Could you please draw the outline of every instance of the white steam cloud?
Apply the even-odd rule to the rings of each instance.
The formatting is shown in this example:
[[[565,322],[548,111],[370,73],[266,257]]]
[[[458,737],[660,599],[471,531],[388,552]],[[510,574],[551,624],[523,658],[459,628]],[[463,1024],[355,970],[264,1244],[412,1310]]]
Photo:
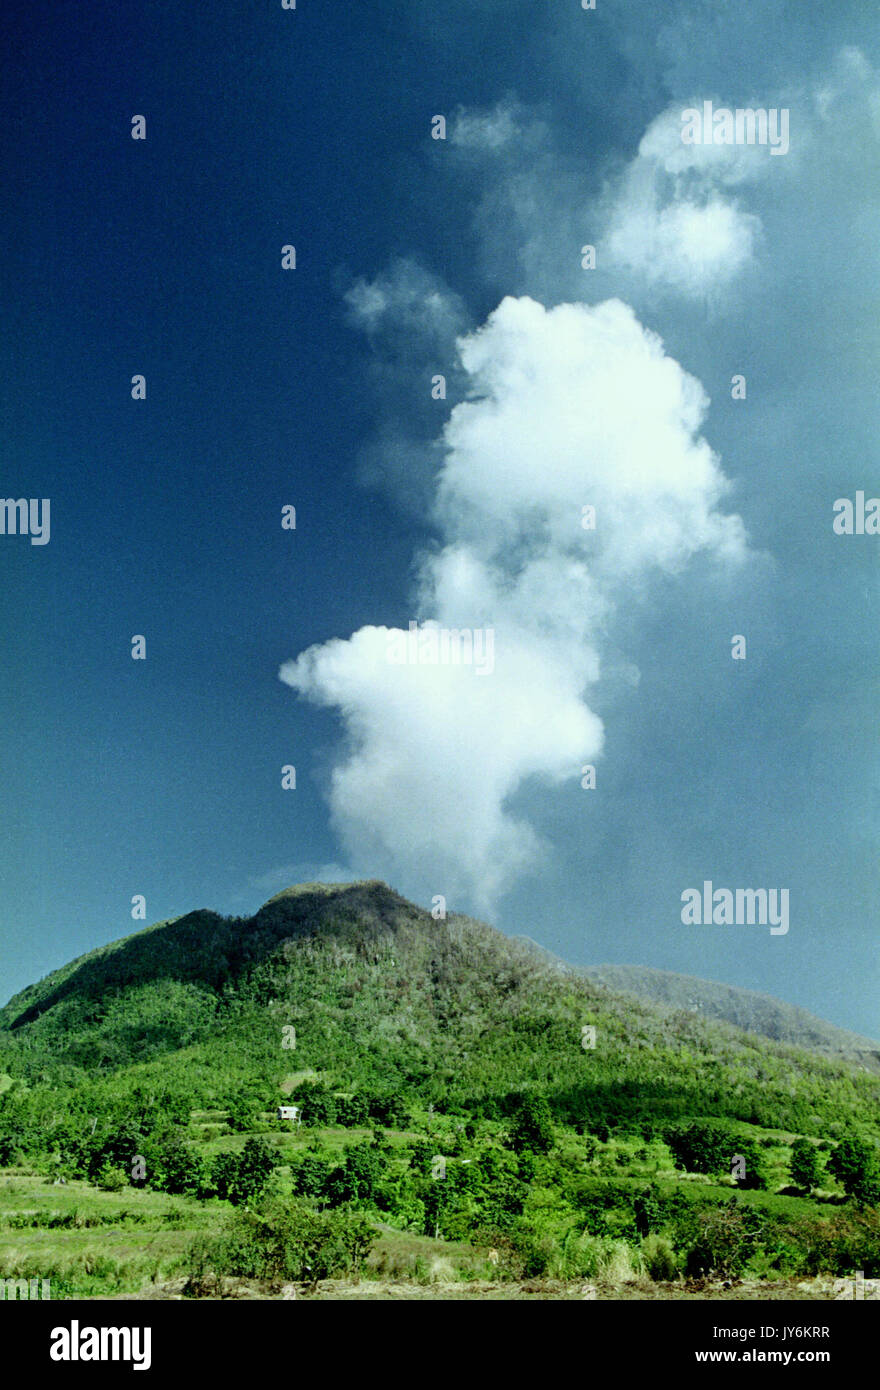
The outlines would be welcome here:
[[[330,790],[332,817],[353,866],[371,876],[380,874],[422,901],[438,892],[489,913],[517,876],[536,865],[545,849],[528,820],[510,809],[511,798],[532,777],[551,784],[573,779],[601,754],[604,729],[585,699],[599,675],[599,646],[618,595],[659,568],[674,572],[699,550],[736,562],[747,550],[741,518],[717,510],[727,486],[716,457],[699,433],[708,403],[700,384],[664,353],[662,344],[623,303],[542,305],[529,298],[506,298],[478,331],[459,339],[460,361],[469,383],[469,398],[454,407],[444,432],[445,461],[438,480],[436,510],[443,545],[422,557],[414,617],[457,629],[494,629],[494,670],[481,676],[469,665],[397,665],[386,660],[391,629],[375,626],[311,648],[282,667],[280,677],[307,699],[339,710],[347,728],[347,749],[333,771]],[[595,507],[596,530],[582,528],[583,507]]]
[[[616,186],[609,212],[604,248],[615,265],[641,275],[648,283],[665,286],[682,294],[699,295],[724,289],[753,262],[761,228],[759,216],[743,210],[731,189],[766,176],[781,161],[769,159],[766,147],[685,145],[681,139],[681,112],[689,102],[671,107],[651,123],[640,143],[638,153]]]

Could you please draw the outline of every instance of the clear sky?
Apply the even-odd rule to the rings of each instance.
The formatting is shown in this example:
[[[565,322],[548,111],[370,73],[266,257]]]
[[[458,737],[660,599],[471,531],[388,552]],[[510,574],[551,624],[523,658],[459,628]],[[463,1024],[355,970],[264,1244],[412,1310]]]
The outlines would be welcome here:
[[[51,500],[50,542],[0,534],[3,787],[0,920],[3,998],[75,955],[136,929],[131,898],[143,894],[147,923],[200,907],[245,914],[290,881],[379,876],[427,907],[436,894],[579,963],[641,963],[764,990],[878,1037],[878,536],[834,534],[834,501],[878,494],[880,10],[859,0],[816,6],[797,0],[596,0],[387,0],[214,3],[8,0],[3,19],[3,497]],[[494,633],[493,670],[388,663],[388,631],[424,621]],[[681,922],[681,894],[708,879],[715,887],[789,889],[789,929]],[[684,144],[681,112],[704,104],[788,113],[788,147]],[[146,637],[146,660],[132,660],[132,636]],[[296,530],[281,529],[283,506],[296,507]],[[296,269],[282,269],[282,246],[296,246]],[[282,766],[296,766],[296,789],[282,789]]]

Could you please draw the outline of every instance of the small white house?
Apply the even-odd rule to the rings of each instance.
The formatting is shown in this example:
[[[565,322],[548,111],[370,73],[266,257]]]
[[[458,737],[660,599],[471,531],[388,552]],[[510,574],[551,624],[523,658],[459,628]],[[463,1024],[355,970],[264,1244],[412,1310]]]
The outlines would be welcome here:
[[[297,1124],[301,1124],[301,1108],[294,1106],[279,1106],[277,1109],[277,1118],[280,1120],[291,1120]]]

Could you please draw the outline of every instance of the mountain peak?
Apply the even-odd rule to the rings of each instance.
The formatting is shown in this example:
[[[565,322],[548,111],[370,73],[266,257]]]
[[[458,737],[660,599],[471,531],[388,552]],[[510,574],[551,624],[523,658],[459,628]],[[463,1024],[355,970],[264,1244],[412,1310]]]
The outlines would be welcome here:
[[[370,879],[338,883],[328,883],[321,881],[315,881],[292,885],[281,890],[264,903],[260,911],[279,901],[292,898],[311,897],[330,899],[336,897],[368,895],[374,897],[385,895],[390,901],[399,902],[405,901],[383,881],[378,879]]]
[[[635,997],[653,1013],[692,1013],[786,1045],[805,1047],[817,1055],[848,1060],[874,1072],[880,1068],[877,1043],[845,1032],[788,1004],[730,986],[633,966],[575,967],[563,962],[529,937],[509,938],[494,928],[454,912],[438,921],[428,909],[413,904],[379,878],[343,883],[310,882],[292,885],[275,894],[250,917],[230,918],[203,909],[160,923],[88,953],[21,992],[0,1011],[0,1027],[16,1031],[53,1012],[73,1032],[105,1014],[122,991],[185,989],[201,1010],[206,1000],[239,990],[261,969],[271,974],[279,953],[329,945],[335,960],[339,951],[398,969],[415,988],[442,978],[470,980],[483,1008],[494,989],[508,990],[511,981],[553,976],[571,989],[580,982],[622,999]]]

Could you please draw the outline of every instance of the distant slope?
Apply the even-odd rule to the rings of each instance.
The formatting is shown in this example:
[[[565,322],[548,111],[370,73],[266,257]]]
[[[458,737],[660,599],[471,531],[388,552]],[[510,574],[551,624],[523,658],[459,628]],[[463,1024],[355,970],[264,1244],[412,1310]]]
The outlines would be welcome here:
[[[727,1022],[742,1030],[832,1057],[848,1059],[870,1068],[880,1070],[880,1043],[835,1026],[801,1008],[773,997],[742,988],[666,971],[638,966],[601,965],[587,968],[582,973],[617,993],[625,993],[674,1011],[681,1010]]]

